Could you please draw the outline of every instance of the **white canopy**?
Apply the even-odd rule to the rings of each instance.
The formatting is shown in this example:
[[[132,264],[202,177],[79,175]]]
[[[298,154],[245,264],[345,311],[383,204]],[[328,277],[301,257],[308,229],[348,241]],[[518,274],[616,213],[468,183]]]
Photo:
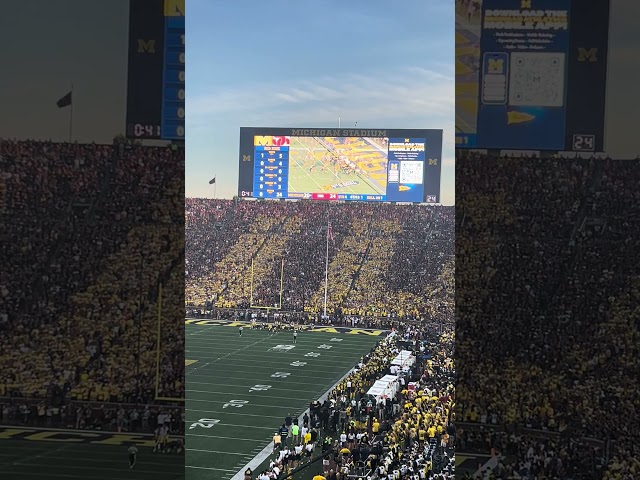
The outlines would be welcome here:
[[[397,376],[393,375],[386,375],[375,382],[366,394],[376,397],[376,400],[379,401],[385,398],[392,398],[396,394],[400,387],[399,382]]]
[[[396,365],[404,369],[408,368],[415,363],[415,358],[410,351],[406,350],[402,350],[391,363],[392,365]]]

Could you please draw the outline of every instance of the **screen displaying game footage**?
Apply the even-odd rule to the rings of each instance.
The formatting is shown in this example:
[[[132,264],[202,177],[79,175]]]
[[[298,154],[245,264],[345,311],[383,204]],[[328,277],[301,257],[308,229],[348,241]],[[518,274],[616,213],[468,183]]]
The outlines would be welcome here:
[[[239,196],[258,198],[362,201],[385,202],[437,203],[439,199],[440,167],[442,136],[442,130],[407,130],[290,129],[282,135],[248,135],[241,131],[241,144]]]

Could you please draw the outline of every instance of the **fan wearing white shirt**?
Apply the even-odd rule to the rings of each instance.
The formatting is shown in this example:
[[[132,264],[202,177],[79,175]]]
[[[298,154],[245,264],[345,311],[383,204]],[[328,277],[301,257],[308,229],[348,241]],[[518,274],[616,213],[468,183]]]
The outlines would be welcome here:
[[[284,459],[289,452],[288,448],[286,446],[284,449],[279,452],[278,461],[278,463],[282,463]]]
[[[310,462],[314,448],[313,444],[309,443],[304,447],[305,451],[305,454],[308,462]]]
[[[297,444],[294,449],[295,453],[294,459],[296,468],[300,463],[303,449],[303,448],[301,444]]]

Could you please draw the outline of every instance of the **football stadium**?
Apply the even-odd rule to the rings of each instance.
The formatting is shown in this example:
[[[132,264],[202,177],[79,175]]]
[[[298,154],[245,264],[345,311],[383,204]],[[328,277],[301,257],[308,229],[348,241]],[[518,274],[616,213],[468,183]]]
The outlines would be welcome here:
[[[386,203],[187,198],[185,206],[186,398],[186,476],[190,479],[301,478],[363,478],[374,477],[454,478],[456,462],[453,445],[455,440],[453,339],[454,315],[454,207],[421,204],[401,205]]]

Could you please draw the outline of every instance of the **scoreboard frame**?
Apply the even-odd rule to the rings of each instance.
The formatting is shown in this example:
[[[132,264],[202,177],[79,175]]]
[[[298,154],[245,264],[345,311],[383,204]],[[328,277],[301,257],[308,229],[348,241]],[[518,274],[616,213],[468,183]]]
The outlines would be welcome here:
[[[377,138],[400,139],[413,141],[419,139],[424,141],[422,181],[420,186],[423,190],[419,201],[405,199],[402,194],[395,193],[396,198],[390,199],[388,194],[390,190],[388,182],[385,195],[363,194],[348,195],[344,193],[319,193],[301,197],[299,192],[294,196],[285,195],[276,199],[282,200],[305,199],[316,200],[417,203],[440,203],[440,196],[443,129],[408,129],[318,128],[240,127],[240,135],[238,192],[238,198],[265,199],[254,195],[254,185],[255,171],[256,139],[274,137],[306,138],[313,137],[358,138]],[[288,172],[283,172],[282,176],[287,182]]]
[[[161,140],[184,141],[185,129],[185,0],[130,0],[129,43],[126,130],[127,138],[143,140]]]

